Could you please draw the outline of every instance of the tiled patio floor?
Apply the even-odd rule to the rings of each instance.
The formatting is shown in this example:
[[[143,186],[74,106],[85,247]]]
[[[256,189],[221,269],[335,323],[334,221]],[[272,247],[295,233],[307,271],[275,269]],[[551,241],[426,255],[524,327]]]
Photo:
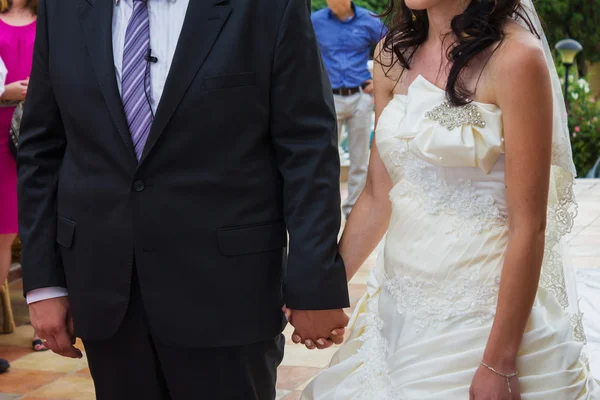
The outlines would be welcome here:
[[[64,359],[49,352],[43,353],[34,353],[29,349],[32,330],[28,323],[25,303],[21,295],[21,282],[15,282],[12,286],[13,305],[19,327],[16,332],[10,335],[0,336],[0,357],[8,359],[13,366],[7,374],[0,374],[0,400],[91,400],[95,399],[93,386],[85,360],[76,360]],[[590,181],[578,181],[576,191],[579,204],[579,215],[572,233],[568,238],[574,265],[579,268],[600,268],[600,198],[600,180]],[[284,359],[279,371],[278,400],[296,400],[300,398],[301,391],[322,368],[326,367],[335,349],[311,352],[299,346],[288,343]],[[368,274],[374,264],[375,257],[371,256],[369,260],[353,279],[350,286],[351,302],[354,306],[365,291]],[[288,328],[285,333],[288,339],[292,333]]]

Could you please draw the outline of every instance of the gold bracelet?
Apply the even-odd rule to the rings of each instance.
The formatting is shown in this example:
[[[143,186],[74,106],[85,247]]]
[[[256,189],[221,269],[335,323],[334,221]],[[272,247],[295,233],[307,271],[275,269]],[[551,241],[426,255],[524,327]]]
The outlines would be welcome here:
[[[510,383],[510,379],[518,376],[518,372],[514,372],[509,374],[505,374],[498,371],[492,367],[488,365],[483,361],[481,361],[481,364],[488,369],[498,375],[505,378],[507,383],[508,389],[510,394],[512,394],[511,384]]]

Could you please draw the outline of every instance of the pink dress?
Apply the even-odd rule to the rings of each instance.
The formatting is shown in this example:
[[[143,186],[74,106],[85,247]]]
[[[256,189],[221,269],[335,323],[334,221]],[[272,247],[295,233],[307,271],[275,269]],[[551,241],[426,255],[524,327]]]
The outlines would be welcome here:
[[[8,148],[10,124],[14,108],[0,108],[0,234],[18,233],[17,182],[16,164]],[[8,71],[6,84],[28,78],[31,71],[33,52],[33,47],[36,30],[36,22],[23,26],[11,26],[0,20],[0,56],[4,62]]]

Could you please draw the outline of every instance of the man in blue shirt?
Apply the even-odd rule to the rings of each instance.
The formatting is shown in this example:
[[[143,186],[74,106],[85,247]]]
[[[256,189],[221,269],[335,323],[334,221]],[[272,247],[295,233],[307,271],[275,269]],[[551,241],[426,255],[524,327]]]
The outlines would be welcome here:
[[[329,76],[333,91],[338,122],[339,137],[341,138],[343,127],[347,126],[350,163],[348,187],[348,197],[343,206],[343,212],[347,218],[365,184],[368,166],[372,108],[372,78],[367,66],[371,48],[384,37],[386,30],[380,19],[364,8],[358,7],[350,0],[327,0],[328,7],[312,14],[312,21],[319,43],[323,60]]]

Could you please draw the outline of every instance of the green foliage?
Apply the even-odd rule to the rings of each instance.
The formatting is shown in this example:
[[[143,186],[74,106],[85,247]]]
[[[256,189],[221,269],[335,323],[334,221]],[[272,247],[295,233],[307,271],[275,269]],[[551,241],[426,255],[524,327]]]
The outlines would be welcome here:
[[[539,14],[545,26],[546,35],[551,46],[553,46],[560,40],[566,38],[572,38],[578,41],[583,45],[584,49],[579,57],[580,61],[586,60],[593,62],[600,61],[600,0],[537,0],[535,4]]]
[[[379,14],[386,10],[388,4],[388,0],[354,0],[354,3],[358,6],[365,8],[373,12]],[[327,7],[327,3],[326,0],[312,0],[312,7],[313,11],[315,11]]]
[[[378,14],[380,14],[384,12],[388,6],[388,1],[386,0],[358,0],[354,2],[359,6],[370,10]]]
[[[569,76],[569,118],[568,118],[574,162],[579,176],[584,177],[593,166],[600,156],[600,112],[597,103],[591,98],[589,83],[584,79],[577,79],[573,76]]]

